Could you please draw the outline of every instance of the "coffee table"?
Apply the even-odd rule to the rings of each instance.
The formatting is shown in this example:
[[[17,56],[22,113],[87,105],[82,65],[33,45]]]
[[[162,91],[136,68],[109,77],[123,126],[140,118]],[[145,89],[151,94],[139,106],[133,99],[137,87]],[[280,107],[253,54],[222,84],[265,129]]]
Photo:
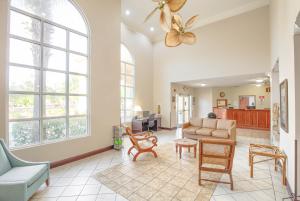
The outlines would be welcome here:
[[[189,153],[190,152],[190,148],[194,148],[194,158],[196,158],[196,154],[197,144],[198,142],[194,140],[188,139],[176,139],[178,140],[174,140],[176,147],[176,153],[178,153],[178,147],[179,149],[179,156],[181,160],[182,152],[182,148],[188,148]]]

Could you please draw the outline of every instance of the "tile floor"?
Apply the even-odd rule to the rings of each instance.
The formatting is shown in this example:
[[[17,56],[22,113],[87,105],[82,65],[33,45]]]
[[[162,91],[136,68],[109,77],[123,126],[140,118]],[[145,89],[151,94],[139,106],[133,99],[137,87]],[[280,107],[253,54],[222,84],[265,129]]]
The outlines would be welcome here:
[[[56,168],[51,170],[51,176],[50,187],[42,186],[30,201],[125,201],[125,198],[103,185],[95,179],[94,175],[99,172],[131,159],[126,152],[129,142],[126,138],[125,143],[125,149],[122,151],[111,150],[107,152]],[[288,196],[286,188],[281,185],[281,177],[280,173],[274,171],[274,164],[269,162],[255,165],[254,176],[253,180],[249,177],[248,156],[248,143],[260,143],[269,144],[269,132],[242,129],[238,129],[238,145],[237,143],[233,172],[235,187],[235,191],[230,191],[228,185],[218,184],[210,201],[279,201]],[[181,132],[179,129],[176,131],[161,131],[157,133],[160,144],[168,143],[173,140],[180,137]],[[222,179],[227,179],[225,174]]]

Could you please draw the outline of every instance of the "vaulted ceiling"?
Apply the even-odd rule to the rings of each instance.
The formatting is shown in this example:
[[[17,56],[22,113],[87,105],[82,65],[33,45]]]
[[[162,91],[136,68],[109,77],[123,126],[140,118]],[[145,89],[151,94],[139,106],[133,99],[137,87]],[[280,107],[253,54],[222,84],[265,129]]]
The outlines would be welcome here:
[[[187,0],[187,2],[180,12],[180,13],[185,20],[190,17],[197,14],[199,15],[199,21],[195,24],[194,29],[214,22],[246,12],[253,10],[260,7],[265,6],[269,4],[269,0]],[[158,41],[163,39],[164,32],[160,29],[159,22],[159,12],[156,13],[150,20],[145,23],[144,22],[145,17],[156,7],[156,3],[151,0],[122,0],[122,19],[125,24],[136,31],[140,32],[146,35],[153,41]]]

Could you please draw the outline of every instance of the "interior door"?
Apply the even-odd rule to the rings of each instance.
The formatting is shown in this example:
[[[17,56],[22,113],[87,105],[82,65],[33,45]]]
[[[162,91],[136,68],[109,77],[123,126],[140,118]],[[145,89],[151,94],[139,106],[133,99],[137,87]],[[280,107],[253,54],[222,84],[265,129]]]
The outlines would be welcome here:
[[[189,121],[190,120],[191,112],[191,96],[183,95],[178,95],[176,96],[177,108],[177,125],[180,126],[185,123]]]

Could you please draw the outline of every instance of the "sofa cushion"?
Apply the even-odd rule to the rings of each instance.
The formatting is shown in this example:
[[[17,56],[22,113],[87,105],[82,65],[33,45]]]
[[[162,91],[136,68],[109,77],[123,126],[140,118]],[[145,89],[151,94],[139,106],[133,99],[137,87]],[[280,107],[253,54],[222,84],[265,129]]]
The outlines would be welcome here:
[[[191,118],[190,121],[190,125],[194,127],[202,127],[202,118]]]
[[[203,128],[209,128],[216,129],[217,123],[217,119],[203,119]]]
[[[227,138],[225,139],[229,138],[229,134],[227,130],[216,130],[212,132],[212,136],[214,137],[221,138]]]
[[[200,128],[202,129],[198,129],[196,130],[196,134],[207,136],[211,136],[212,135],[212,131],[215,129],[205,128]]]
[[[0,145],[0,165],[1,163],[0,168],[0,175],[3,175],[4,174],[11,169],[11,165],[7,157],[6,153],[1,145],[1,142]]]
[[[198,127],[190,126],[190,127],[183,129],[183,133],[186,134],[196,134],[196,130],[200,128]]]
[[[33,184],[36,181],[46,172],[48,168],[46,164],[39,164],[41,165],[36,165],[20,167],[14,167],[4,174],[0,176],[0,183],[3,182],[15,182],[19,181],[24,182],[29,186]]]
[[[218,120],[217,125],[217,129],[224,130],[226,130],[233,126],[234,122],[233,120]]]

